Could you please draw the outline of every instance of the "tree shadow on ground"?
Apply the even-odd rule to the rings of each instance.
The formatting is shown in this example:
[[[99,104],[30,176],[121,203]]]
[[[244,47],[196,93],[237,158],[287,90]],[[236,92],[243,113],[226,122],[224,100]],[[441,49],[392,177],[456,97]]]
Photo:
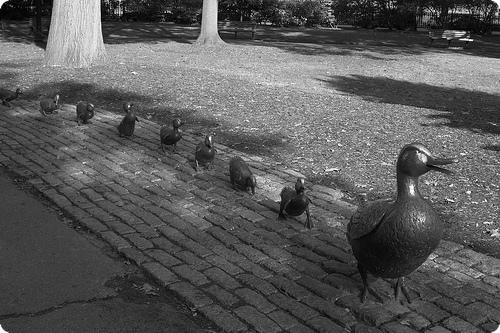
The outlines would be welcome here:
[[[227,43],[236,44],[270,46],[279,48],[294,53],[306,55],[348,55],[354,52],[374,52],[386,55],[415,55],[427,53],[434,53],[453,54],[457,53],[496,58],[500,58],[500,36],[473,36],[474,40],[466,49],[462,43],[457,41],[449,49],[447,42],[439,41],[430,46],[427,32],[399,31],[379,31],[372,29],[349,29],[343,30],[300,28],[276,28],[265,26],[258,26],[255,41],[244,35],[234,39],[234,34],[226,32],[220,34]],[[373,56],[376,60],[379,57]]]
[[[183,26],[166,23],[150,22],[102,22],[102,27],[104,42],[108,44],[141,43],[162,43],[172,41],[183,43],[192,43],[197,37],[199,33],[199,26]]]
[[[9,21],[5,23],[4,29],[2,29],[0,36],[0,41],[20,43],[29,44],[34,44],[40,48],[45,49],[47,41],[47,34],[42,34],[37,38],[33,32],[30,23],[25,21]]]
[[[372,52],[385,55],[416,55],[429,52],[434,53],[453,54],[457,53],[489,57],[500,58],[500,36],[473,36],[474,41],[469,47],[465,48],[458,42],[451,48],[447,48],[447,43],[438,41],[430,48],[427,32],[382,31],[363,29],[348,29],[342,30],[303,28],[280,28],[262,25],[257,27],[256,37],[252,40],[249,32],[243,32],[234,37],[234,33],[227,31],[220,31],[220,35],[227,44],[275,47],[293,53],[304,55],[348,55],[363,52]],[[200,28],[198,25],[180,25],[162,22],[130,22],[102,21],[102,28],[103,36],[105,44],[149,43],[153,44],[171,42],[185,43],[192,44],[198,36]],[[37,45],[43,49],[46,45],[46,37],[40,41],[35,40],[30,28],[29,22],[10,22],[3,34],[3,40]],[[386,58],[371,54],[362,55],[374,60]]]
[[[180,117],[185,124],[184,129],[196,135],[216,134],[215,140],[221,143],[226,144],[236,149],[240,148],[247,153],[257,152],[261,154],[271,154],[272,149],[284,145],[281,138],[272,133],[259,132],[255,134],[251,133],[226,131],[232,126],[230,120],[217,119],[214,115],[201,113],[193,109],[181,108],[174,108],[164,104],[156,102],[154,96],[139,94],[129,90],[121,90],[110,88],[103,88],[96,84],[68,80],[41,84],[25,92],[23,98],[29,100],[38,100],[40,96],[52,96],[56,94],[60,95],[61,104],[75,104],[79,101],[87,101],[93,103],[97,109],[105,109],[119,114],[123,113],[122,105],[126,101],[132,102],[139,117],[157,122],[161,125],[166,124],[170,125],[172,120],[176,117]]]
[[[437,126],[446,126],[467,129],[471,131],[495,134],[500,134],[500,111],[498,107],[500,103],[500,95],[458,88],[451,88],[391,79],[383,77],[371,77],[359,75],[350,76],[335,76],[327,80],[319,80],[327,83],[336,90],[359,96],[366,100],[379,103],[404,105],[441,111],[428,117],[435,120],[444,120]]]
[[[17,73],[11,69],[25,67],[25,65],[23,64],[11,62],[2,62],[4,63],[0,63],[0,80],[7,80],[5,81],[11,80],[18,76],[18,73]],[[12,89],[15,87],[3,87],[6,88]]]

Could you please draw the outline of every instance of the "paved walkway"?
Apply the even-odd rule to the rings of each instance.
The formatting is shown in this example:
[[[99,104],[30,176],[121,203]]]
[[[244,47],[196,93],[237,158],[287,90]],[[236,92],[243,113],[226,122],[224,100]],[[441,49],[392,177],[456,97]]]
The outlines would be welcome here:
[[[116,127],[122,116],[100,110],[90,125],[76,126],[74,106],[65,105],[58,115],[42,117],[35,102],[17,101],[11,110],[0,106],[0,164],[22,176],[72,218],[111,244],[114,248],[154,277],[159,283],[172,291],[227,332],[434,332],[493,332],[500,322],[500,261],[446,241],[419,270],[409,276],[407,283],[414,300],[411,304],[401,305],[393,301],[391,283],[380,279],[372,285],[384,295],[384,305],[370,300],[362,306],[358,297],[361,285],[354,261],[344,235],[345,226],[354,207],[340,201],[341,194],[329,188],[308,184],[308,192],[313,202],[311,213],[317,228],[310,232],[303,228],[304,216],[284,221],[277,220],[279,190],[286,184],[292,186],[299,174],[258,157],[247,155],[217,144],[218,154],[214,170],[195,173],[192,165],[195,145],[202,139],[187,132],[178,147],[178,154],[162,154],[159,144],[159,126],[142,118],[132,139],[119,138]],[[257,176],[258,188],[255,196],[233,190],[229,184],[228,159],[237,154],[248,160]]]

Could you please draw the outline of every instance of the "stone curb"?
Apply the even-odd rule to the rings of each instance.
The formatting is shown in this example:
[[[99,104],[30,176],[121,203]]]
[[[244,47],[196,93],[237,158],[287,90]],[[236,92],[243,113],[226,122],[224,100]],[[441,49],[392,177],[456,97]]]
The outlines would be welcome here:
[[[73,219],[106,241],[117,251],[155,278],[160,285],[174,292],[226,332],[491,332],[497,328],[500,320],[500,261],[445,240],[424,265],[408,277],[407,284],[414,299],[410,304],[396,304],[393,300],[391,282],[380,279],[371,283],[385,298],[384,305],[370,300],[361,306],[358,297],[361,285],[353,257],[344,235],[346,222],[356,207],[341,200],[342,192],[315,184],[308,184],[308,193],[312,200],[311,214],[317,227],[311,231],[303,230],[304,217],[277,222],[279,192],[284,185],[292,185],[300,173],[283,167],[272,160],[238,152],[216,143],[218,154],[213,171],[195,172],[191,165],[195,146],[202,138],[186,131],[176,154],[162,154],[158,142],[159,124],[143,119],[137,125],[134,138],[118,138],[116,127],[122,116],[99,109],[91,125],[76,126],[74,105],[65,105],[58,114],[44,117],[37,111],[36,103],[20,101],[11,110],[0,106],[0,164],[25,179]],[[249,162],[257,177],[258,187],[255,196],[232,190],[228,180],[228,159],[237,154]]]

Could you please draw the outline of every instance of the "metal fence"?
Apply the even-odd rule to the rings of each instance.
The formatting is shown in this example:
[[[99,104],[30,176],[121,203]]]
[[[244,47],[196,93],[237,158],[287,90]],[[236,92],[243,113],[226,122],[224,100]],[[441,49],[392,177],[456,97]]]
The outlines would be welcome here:
[[[484,17],[480,15],[467,14],[463,13],[451,13],[447,15],[437,15],[429,13],[423,13],[416,16],[416,24],[418,28],[447,28],[468,30],[477,33],[487,33],[496,30],[500,30],[500,17]]]

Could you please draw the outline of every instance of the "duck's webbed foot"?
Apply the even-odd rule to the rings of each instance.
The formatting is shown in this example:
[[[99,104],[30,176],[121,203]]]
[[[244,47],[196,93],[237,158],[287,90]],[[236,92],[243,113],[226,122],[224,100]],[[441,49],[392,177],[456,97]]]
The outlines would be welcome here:
[[[395,292],[395,300],[401,302],[400,297],[401,291],[407,300],[409,304],[410,302],[411,304],[411,299],[409,295],[408,291],[405,286],[404,281],[404,277],[399,277],[396,283]]]
[[[372,294],[380,303],[383,303],[383,300],[381,296],[374,290],[370,287],[367,278],[367,272],[365,268],[361,265],[358,262],[358,270],[362,279],[363,284],[363,288],[362,292],[360,296],[361,303],[363,303],[366,301],[368,293]]]
[[[314,226],[314,225],[311,219],[309,209],[308,207],[306,210],[306,222],[305,227],[309,229],[310,231]]]

